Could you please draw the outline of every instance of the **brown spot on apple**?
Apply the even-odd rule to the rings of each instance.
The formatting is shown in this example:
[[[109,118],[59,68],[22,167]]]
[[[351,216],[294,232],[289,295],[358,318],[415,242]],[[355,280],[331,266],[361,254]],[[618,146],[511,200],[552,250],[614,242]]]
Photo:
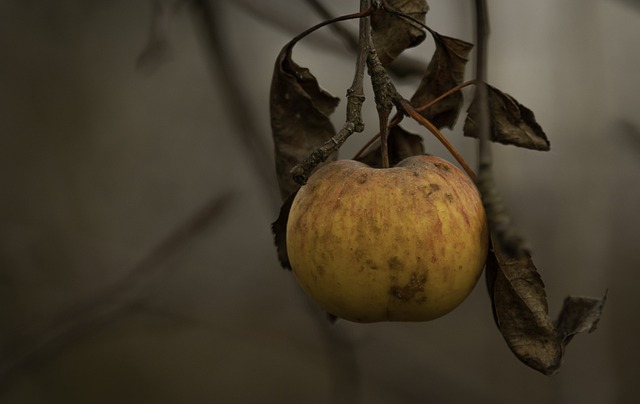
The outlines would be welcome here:
[[[445,199],[450,203],[454,201],[454,198],[452,194],[450,193],[445,193]]]
[[[444,172],[449,172],[451,169],[449,165],[448,164],[444,164],[439,162],[436,162],[432,164],[437,168],[446,171]]]
[[[358,262],[362,262],[365,258],[367,254],[366,252],[361,249],[355,249],[353,252],[354,256]]]
[[[403,269],[404,265],[397,256],[392,256],[388,261],[389,269],[393,271],[398,271]]]
[[[379,269],[377,264],[372,260],[371,259],[367,259],[365,262],[365,263],[369,269],[375,270]]]
[[[392,285],[389,289],[389,294],[394,297],[404,302],[412,301],[420,304],[426,300],[424,289],[427,279],[426,273],[413,272],[407,284],[401,286],[399,285]]]

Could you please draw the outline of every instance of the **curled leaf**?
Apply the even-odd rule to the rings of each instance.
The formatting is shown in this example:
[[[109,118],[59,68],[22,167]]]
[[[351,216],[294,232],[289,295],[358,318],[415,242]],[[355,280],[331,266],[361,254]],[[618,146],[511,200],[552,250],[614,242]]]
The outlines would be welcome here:
[[[382,8],[376,11],[371,17],[372,39],[379,58],[383,66],[387,66],[396,59],[401,52],[408,48],[416,46],[422,42],[425,38],[426,34],[421,26],[407,19],[389,12]],[[394,10],[410,16],[424,24],[426,14],[429,9],[426,0],[388,0],[387,3]]]
[[[566,297],[560,314],[557,323],[557,328],[563,341],[564,346],[578,333],[595,331],[606,300],[606,294],[602,299],[587,297],[582,297],[570,296]]]
[[[270,91],[270,111],[272,132],[275,150],[276,173],[282,198],[284,199],[297,190],[299,186],[293,181],[290,171],[293,167],[305,158],[316,148],[323,144],[335,135],[335,129],[329,118],[340,100],[320,88],[316,79],[308,69],[299,66],[290,58],[293,44],[289,44],[282,49],[276,60]],[[335,155],[327,160],[335,160]]]
[[[474,45],[467,42],[454,38],[438,35],[435,38],[436,49],[419,86],[411,99],[411,104],[417,108],[430,102],[442,94],[463,82],[466,65],[468,61],[468,56]],[[423,116],[434,124],[439,129],[446,127],[453,128],[463,104],[463,95],[458,91],[439,101],[428,109],[420,112]]]
[[[491,133],[490,139],[495,142],[536,150],[545,151],[550,150],[550,143],[542,128],[537,122],[532,111],[519,103],[513,97],[487,84],[490,111]],[[464,135],[477,138],[478,134],[477,117],[478,111],[476,98],[474,99],[468,110],[468,115],[464,127]]]
[[[556,373],[562,363],[565,348],[575,334],[594,330],[601,315],[605,299],[568,297],[556,322],[552,321],[548,312],[548,306],[543,282],[530,256],[519,258],[509,258],[497,243],[496,239],[492,237],[493,249],[489,255],[486,270],[486,278],[496,323],[506,342],[516,357],[528,366],[548,376]]]
[[[423,140],[421,136],[408,132],[398,125],[389,129],[388,144],[389,163],[394,166],[402,160],[411,156],[425,154]],[[357,160],[375,168],[382,168],[381,153],[380,145],[376,146],[359,158]]]

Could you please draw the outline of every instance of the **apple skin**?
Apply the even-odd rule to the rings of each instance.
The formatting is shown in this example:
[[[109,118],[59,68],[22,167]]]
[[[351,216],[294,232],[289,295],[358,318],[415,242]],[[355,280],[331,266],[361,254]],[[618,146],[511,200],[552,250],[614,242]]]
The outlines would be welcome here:
[[[300,189],[292,204],[288,219],[286,236],[287,252],[295,278],[307,294],[329,313],[347,320],[364,323],[384,321],[426,321],[442,316],[457,307],[471,292],[483,270],[488,250],[488,225],[480,196],[473,182],[458,168],[440,157],[422,155],[407,158],[393,168],[379,169],[351,160],[337,160],[318,169]]]

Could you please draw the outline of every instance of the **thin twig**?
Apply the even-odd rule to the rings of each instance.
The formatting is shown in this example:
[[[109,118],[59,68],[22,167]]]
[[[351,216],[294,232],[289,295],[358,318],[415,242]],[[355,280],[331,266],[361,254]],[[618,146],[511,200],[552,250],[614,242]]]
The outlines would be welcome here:
[[[354,122],[355,126],[354,130],[361,133],[364,129],[364,124],[361,113],[362,105],[365,99],[364,92],[364,73],[369,46],[367,39],[370,31],[370,17],[365,17],[360,19],[359,30],[359,41],[357,58],[356,63],[356,69],[351,87],[347,91],[347,99],[348,99],[346,116],[348,121]],[[370,9],[370,4],[369,0],[360,0],[361,13]]]
[[[390,66],[388,66],[388,71],[393,76],[399,77],[416,76],[423,75],[426,67],[422,62],[407,56],[397,60]],[[330,27],[345,43],[350,51],[357,51],[358,47],[358,39],[340,24],[332,24]],[[335,18],[320,0],[306,0],[309,4],[318,14],[322,19],[327,20]]]
[[[289,43],[293,44],[314,30],[329,23],[354,18],[360,18],[359,41],[358,53],[354,78],[352,85],[347,91],[347,117],[345,123],[340,131],[328,141],[316,149],[304,160],[292,168],[291,173],[295,181],[300,185],[304,185],[313,170],[333,153],[355,132],[361,132],[365,129],[361,114],[361,108],[364,101],[363,79],[365,62],[370,50],[368,38],[370,30],[370,24],[369,15],[375,11],[376,7],[371,4],[371,0],[361,0],[361,7],[367,6],[358,13],[340,17],[321,23],[299,35]]]
[[[270,149],[265,137],[259,135],[264,132],[256,123],[256,119],[250,116],[251,112],[250,103],[247,99],[239,81],[239,79],[223,40],[225,36],[221,22],[220,2],[208,0],[191,0],[192,14],[202,32],[203,38],[206,44],[205,50],[211,54],[211,65],[219,67],[215,72],[220,76],[219,84],[223,87],[225,102],[229,107],[227,111],[231,116],[236,127],[238,136],[252,157],[249,161],[263,184],[264,190],[276,206],[280,200],[280,196],[277,191],[276,180],[273,174],[273,163],[269,154],[264,151]]]
[[[229,205],[234,196],[231,192],[213,199],[174,230],[168,233],[167,237],[149,251],[149,253],[120,280],[85,302],[74,305],[73,310],[54,320],[39,334],[28,340],[22,345],[10,350],[7,356],[0,359],[0,392],[11,386],[12,380],[22,372],[27,370],[46,358],[54,354],[78,338],[95,331],[97,327],[107,324],[116,319],[135,304],[144,298],[144,291],[151,282],[159,276],[159,268],[182,250],[200,234],[211,226],[214,219],[218,218]]]
[[[486,83],[487,57],[487,41],[489,29],[487,6],[484,0],[475,0],[476,20],[476,97],[478,108],[478,157],[479,161],[478,176],[476,183],[482,197],[490,228],[492,233],[495,237],[494,241],[499,243],[506,254],[514,258],[520,257],[526,254],[528,250],[523,239],[514,230],[500,194],[497,190],[492,170],[492,157],[490,141],[491,128],[488,91]]]
[[[426,104],[413,108],[418,112],[422,112],[431,107],[443,99],[467,86],[475,84],[477,82],[474,80],[469,80],[458,85],[447,91],[436,98],[432,100]],[[376,133],[354,156],[353,159],[357,159],[365,153],[374,143],[374,142],[380,138],[380,133]],[[390,129],[399,124],[403,119],[404,115],[400,113],[397,113],[388,124],[389,129]]]
[[[487,49],[488,25],[487,6],[483,0],[476,0],[476,70],[475,74],[476,78],[476,95],[478,102],[479,158],[480,171],[484,171],[491,170],[492,164],[492,159],[490,143],[490,116],[488,98],[488,92],[486,84]]]
[[[376,107],[378,112],[379,122],[379,128],[381,147],[381,156],[382,168],[388,168],[390,164],[388,152],[388,138],[389,130],[388,121],[395,102],[401,99],[395,87],[391,81],[377,54],[370,33],[367,38],[369,42],[369,51],[367,61],[368,72],[371,77],[372,86],[375,98]]]

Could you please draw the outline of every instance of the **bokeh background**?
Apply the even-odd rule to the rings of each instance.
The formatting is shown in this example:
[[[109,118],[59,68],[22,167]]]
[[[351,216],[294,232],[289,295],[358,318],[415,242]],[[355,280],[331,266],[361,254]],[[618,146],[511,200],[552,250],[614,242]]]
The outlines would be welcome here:
[[[640,51],[640,8],[636,0],[489,1],[491,23],[489,81],[533,110],[552,142],[548,154],[494,145],[496,176],[517,228],[528,239],[546,286],[553,317],[567,294],[601,297],[608,289],[608,302],[597,332],[577,336],[568,347],[561,372],[549,378],[526,368],[512,355],[493,323],[489,300],[482,281],[467,301],[452,313],[431,323],[359,325],[343,321],[331,326],[278,263],[269,228],[280,207],[273,173],[268,107],[269,84],[276,55],[290,37],[322,19],[305,1],[208,1],[214,31],[205,29],[198,1],[0,0],[0,402],[5,403],[439,403],[632,403],[640,399],[639,297],[640,187]],[[342,98],[352,79],[354,56],[327,28],[295,47],[294,60],[312,69],[325,89]],[[431,0],[427,23],[440,33],[473,41],[471,1]],[[428,39],[400,63],[425,66],[434,47]],[[447,134],[472,163],[475,159],[475,140],[462,138],[459,128]],[[322,1],[335,15],[357,10],[357,1]],[[372,129],[348,142],[342,157],[348,157],[376,130]],[[409,98],[420,77],[396,78],[401,92]],[[372,97],[368,97],[366,117],[370,128],[376,127]],[[447,156],[444,150],[425,135],[428,151]],[[335,115],[336,127],[344,121],[344,102]]]

